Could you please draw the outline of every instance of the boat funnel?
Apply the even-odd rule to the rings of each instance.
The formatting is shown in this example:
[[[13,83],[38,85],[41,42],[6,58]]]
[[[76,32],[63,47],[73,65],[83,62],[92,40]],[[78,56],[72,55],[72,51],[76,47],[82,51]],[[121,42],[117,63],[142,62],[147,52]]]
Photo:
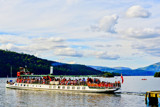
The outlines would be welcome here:
[[[53,66],[50,66],[50,74],[53,74]]]

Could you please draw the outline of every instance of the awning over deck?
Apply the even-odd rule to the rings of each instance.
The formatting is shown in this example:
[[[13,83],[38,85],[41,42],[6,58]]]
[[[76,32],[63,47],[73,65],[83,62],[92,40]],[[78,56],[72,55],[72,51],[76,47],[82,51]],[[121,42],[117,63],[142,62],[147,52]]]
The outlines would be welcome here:
[[[50,75],[19,75],[22,77],[43,77],[47,76],[54,77],[98,77],[100,75],[52,75],[48,74]]]

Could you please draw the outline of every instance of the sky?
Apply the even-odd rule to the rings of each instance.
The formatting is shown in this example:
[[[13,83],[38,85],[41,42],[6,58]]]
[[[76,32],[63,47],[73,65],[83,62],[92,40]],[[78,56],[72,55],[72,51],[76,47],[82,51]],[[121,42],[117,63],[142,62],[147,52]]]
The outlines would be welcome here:
[[[134,69],[137,68],[147,66],[154,63],[160,62],[160,2],[159,0],[0,0],[0,49],[15,51],[15,52],[31,54],[41,58],[65,63],[74,64],[79,64],[99,66],[114,67],[129,67]]]

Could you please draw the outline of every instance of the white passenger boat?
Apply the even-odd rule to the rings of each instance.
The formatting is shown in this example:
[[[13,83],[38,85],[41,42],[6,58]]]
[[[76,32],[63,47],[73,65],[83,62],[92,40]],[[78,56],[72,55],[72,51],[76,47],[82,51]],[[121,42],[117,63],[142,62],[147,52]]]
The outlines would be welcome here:
[[[50,75],[52,74],[46,75],[33,75],[33,74],[29,72],[25,72],[25,69],[23,68],[22,67],[18,73],[17,71],[17,78],[15,82],[11,81],[7,81],[6,88],[19,89],[39,90],[49,90],[66,91],[74,91],[79,92],[96,93],[111,93],[120,89],[121,88],[121,84],[120,81],[112,83],[103,81],[101,81],[97,78],[92,75],[75,76],[71,75],[61,76],[63,75]],[[75,79],[70,79],[73,78]]]

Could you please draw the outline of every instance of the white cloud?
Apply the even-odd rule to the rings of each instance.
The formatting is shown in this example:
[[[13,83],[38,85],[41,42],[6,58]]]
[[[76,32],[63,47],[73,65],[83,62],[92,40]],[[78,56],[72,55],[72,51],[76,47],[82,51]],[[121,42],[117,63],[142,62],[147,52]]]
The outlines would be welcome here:
[[[147,18],[151,15],[151,13],[142,7],[138,5],[136,5],[131,7],[127,10],[126,15],[129,17],[134,17]]]
[[[159,58],[160,56],[160,44],[159,46],[160,42],[160,38],[154,38],[150,39],[145,39],[136,41],[133,45],[132,43],[132,48],[135,49],[139,50],[136,52],[143,52],[143,54],[147,54],[151,56]]]
[[[118,16],[116,15],[112,15],[110,16],[105,16],[100,20],[99,25],[93,25],[91,26],[91,30],[96,31],[102,31],[106,32],[115,33],[116,32],[115,29],[115,25],[117,24]]]
[[[47,51],[45,52],[49,51],[53,51],[57,49],[61,49],[62,47],[62,49],[68,47],[68,45],[67,45],[65,40],[64,39],[51,37],[47,38],[41,38],[43,37],[39,38],[35,38],[31,40],[32,42],[32,44],[27,45],[28,48],[32,50],[41,51]]]
[[[82,57],[83,55],[75,50],[71,48],[64,48],[62,49],[58,49],[53,53],[60,56],[64,56],[77,57]]]
[[[0,44],[0,48],[6,50],[6,49],[16,51],[18,50],[18,47],[16,45],[9,43],[1,45]]]
[[[134,47],[132,48],[137,49],[140,51],[144,52],[145,54],[149,54],[153,56],[154,56],[158,57],[156,56],[160,57],[160,49],[159,42],[155,41],[156,42],[152,41],[146,41],[149,43],[144,43],[144,42],[140,44],[136,44],[132,46]]]
[[[66,0],[67,4],[70,5],[76,4],[80,1],[78,0]]]
[[[61,38],[55,37],[50,37],[46,38],[42,37],[37,38],[33,39],[35,42],[64,42],[65,40]]]
[[[6,49],[19,52],[24,52],[30,54],[36,53],[37,54],[41,55],[41,53],[46,52],[52,51],[52,52],[57,49],[65,48],[69,47],[68,46],[65,40],[61,38],[51,37],[46,38],[42,37],[32,38],[23,37],[7,35],[3,36],[5,35],[0,35],[0,44],[1,42],[0,47],[2,49]]]
[[[160,29],[154,28],[145,28],[141,29],[129,28],[130,29],[126,29],[126,31],[120,32],[125,35],[127,36],[125,37],[128,37],[140,39],[150,39],[158,37],[160,37]]]
[[[0,43],[15,43],[15,40],[9,38],[13,35],[7,35],[7,38],[6,35],[0,35]]]
[[[100,51],[101,52],[96,52],[95,54],[97,58],[103,59],[106,60],[116,60],[120,58],[120,56],[113,54],[109,54],[108,52]]]
[[[9,43],[11,43],[16,44],[14,43],[19,44],[26,44],[30,42],[28,38],[26,37],[22,37],[14,35],[7,34],[4,34],[0,35],[0,43],[4,44]]]
[[[34,54],[40,56],[41,56],[46,53],[51,52],[55,53],[54,54],[54,55],[61,56],[77,57],[81,57],[84,55],[79,52],[72,48],[71,48],[67,45],[65,40],[61,38],[53,38],[55,37],[42,38],[44,37],[25,39],[31,42],[29,43],[25,43],[22,45],[16,44],[17,41],[20,41],[18,40],[14,40],[14,41],[12,40],[16,37],[14,36],[8,36],[7,38],[7,34],[6,37],[7,39],[8,37],[8,41],[4,40],[5,36],[1,37],[0,42],[1,40],[5,43],[0,45],[0,48],[5,50],[7,49],[13,51],[20,52],[24,52],[30,54]],[[20,42],[23,43],[23,41]]]
[[[67,13],[69,7],[67,6],[65,1],[54,0],[50,0],[42,1],[44,0],[33,1],[17,0],[13,1],[9,0],[11,1],[5,1],[0,3],[0,26],[1,24],[0,29],[6,32],[10,31],[13,32],[37,32],[35,33],[40,32],[46,33],[51,32],[56,32],[59,27],[60,27],[62,31],[63,26],[62,25],[69,23],[74,15],[72,13],[68,12]]]

